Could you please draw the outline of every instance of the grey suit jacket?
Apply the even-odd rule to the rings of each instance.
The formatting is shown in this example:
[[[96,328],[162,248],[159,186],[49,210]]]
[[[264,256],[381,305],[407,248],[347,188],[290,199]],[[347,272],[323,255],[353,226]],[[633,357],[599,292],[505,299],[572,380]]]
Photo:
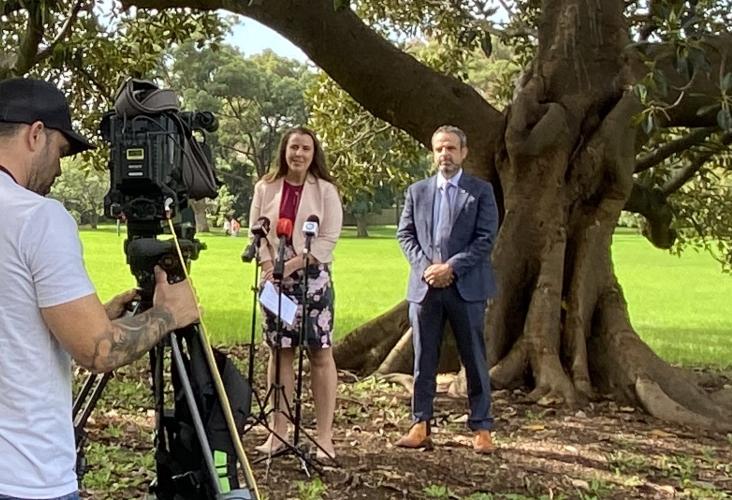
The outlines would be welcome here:
[[[497,231],[498,215],[492,184],[463,172],[458,184],[459,188],[455,202],[454,218],[448,246],[448,262],[453,268],[458,292],[464,301],[484,301],[496,294],[496,284],[490,257]],[[398,241],[411,266],[408,288],[407,301],[419,303],[423,300],[429,288],[423,277],[425,269],[432,263],[433,243],[433,207],[438,180],[434,176],[412,184],[408,189],[404,207],[397,232]]]

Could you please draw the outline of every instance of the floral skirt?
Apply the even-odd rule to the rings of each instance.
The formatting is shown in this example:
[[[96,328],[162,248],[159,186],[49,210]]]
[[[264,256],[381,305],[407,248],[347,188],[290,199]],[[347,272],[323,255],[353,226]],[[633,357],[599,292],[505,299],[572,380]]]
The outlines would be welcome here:
[[[334,292],[332,284],[330,264],[317,263],[308,265],[307,318],[305,325],[305,346],[309,347],[326,348],[331,347],[334,318]],[[281,321],[280,331],[277,330],[277,316],[262,307],[263,331],[265,339],[270,346],[279,346],[283,348],[289,348],[299,345],[303,312],[302,302],[305,270],[301,269],[288,276],[284,277],[281,284],[283,293],[297,304],[297,310],[293,326]],[[285,260],[295,255],[294,249],[288,244],[285,249]]]

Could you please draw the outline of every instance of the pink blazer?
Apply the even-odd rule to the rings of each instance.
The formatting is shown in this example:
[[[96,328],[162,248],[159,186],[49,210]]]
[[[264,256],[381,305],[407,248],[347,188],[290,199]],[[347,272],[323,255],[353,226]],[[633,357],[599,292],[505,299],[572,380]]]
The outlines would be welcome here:
[[[340,197],[335,186],[330,182],[308,175],[304,185],[293,229],[292,242],[298,256],[304,249],[305,239],[302,233],[303,224],[310,215],[317,215],[320,221],[318,235],[311,243],[311,255],[321,263],[330,263],[333,259],[332,253],[341,231],[342,226],[343,212]],[[262,240],[260,247],[260,262],[276,260],[279,241],[276,232],[284,178],[281,177],[271,182],[261,180],[256,183],[249,215],[249,228],[253,225],[259,217],[267,217],[271,225],[266,240]]]

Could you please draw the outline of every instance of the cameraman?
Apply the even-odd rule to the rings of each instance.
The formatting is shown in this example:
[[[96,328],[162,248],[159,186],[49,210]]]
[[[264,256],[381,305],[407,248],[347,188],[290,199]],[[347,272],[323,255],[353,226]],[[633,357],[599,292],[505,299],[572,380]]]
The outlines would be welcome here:
[[[80,365],[95,372],[106,372],[134,361],[154,346],[170,331],[189,325],[199,319],[196,302],[187,282],[169,285],[163,270],[155,268],[156,286],[153,307],[142,314],[120,319],[125,305],[135,297],[135,290],[117,296],[105,306],[101,304],[85,270],[75,221],[57,201],[44,198],[60,171],[60,158],[93,148],[87,140],[72,130],[69,106],[60,90],[46,82],[27,79],[13,79],[0,82],[0,458],[0,498],[53,499],[73,500],[79,498],[75,470],[75,444],[71,419],[71,356]]]

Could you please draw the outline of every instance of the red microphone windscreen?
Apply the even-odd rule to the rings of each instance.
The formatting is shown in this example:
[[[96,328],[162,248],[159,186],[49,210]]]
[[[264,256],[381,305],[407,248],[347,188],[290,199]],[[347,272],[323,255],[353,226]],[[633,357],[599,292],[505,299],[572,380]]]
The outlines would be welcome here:
[[[292,220],[285,218],[279,218],[276,229],[276,233],[278,237],[282,237],[291,238],[293,230],[293,224]]]

